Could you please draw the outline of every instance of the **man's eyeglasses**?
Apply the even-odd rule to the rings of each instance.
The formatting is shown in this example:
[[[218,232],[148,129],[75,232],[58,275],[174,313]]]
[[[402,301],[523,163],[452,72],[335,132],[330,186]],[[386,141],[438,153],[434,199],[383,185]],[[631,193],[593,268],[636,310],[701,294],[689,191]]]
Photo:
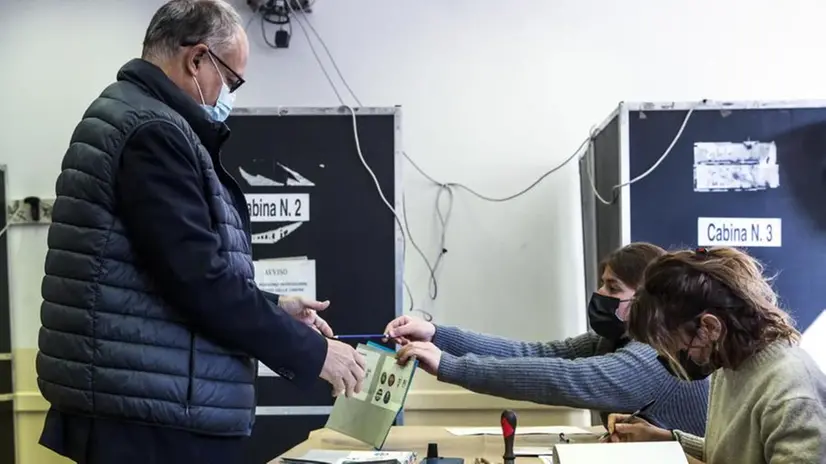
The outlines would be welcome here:
[[[231,67],[219,57],[209,48],[207,50],[210,55],[217,63],[223,67],[232,74],[232,82],[226,82],[229,88],[229,92],[232,93],[234,92],[245,83],[245,80]],[[198,44],[197,42],[185,42],[180,45],[184,47],[189,47],[194,46]]]
[[[245,83],[245,80],[234,70],[222,60],[214,53],[208,49],[209,54],[222,66],[225,68],[233,75],[234,79],[231,83],[227,83],[230,93],[234,92]]]

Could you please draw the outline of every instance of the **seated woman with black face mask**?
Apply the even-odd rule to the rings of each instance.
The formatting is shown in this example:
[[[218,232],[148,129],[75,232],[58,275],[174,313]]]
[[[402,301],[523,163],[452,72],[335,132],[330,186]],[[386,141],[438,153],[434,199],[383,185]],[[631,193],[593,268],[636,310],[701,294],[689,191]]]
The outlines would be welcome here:
[[[777,298],[759,263],[748,255],[732,248],[716,248],[672,253],[663,256],[650,265],[630,311],[629,333],[633,339],[649,344],[665,357],[675,376],[684,379],[699,379],[711,376],[711,393],[704,439],[679,430],[664,430],[640,420],[629,420],[625,415],[611,415],[608,423],[612,441],[639,441],[678,440],[695,463],[723,464],[744,463],[752,464],[819,463],[826,462],[826,377],[815,362],[798,346],[799,335],[787,314],[778,307]]]
[[[656,401],[642,414],[651,422],[666,428],[678,428],[702,435],[707,407],[708,381],[682,382],[669,374],[651,347],[637,342],[629,342],[625,336],[625,322],[629,303],[648,263],[665,253],[663,249],[648,243],[634,243],[614,251],[600,265],[601,286],[591,299],[588,310],[589,321],[593,331],[560,341],[544,342],[520,342],[446,326],[440,326],[409,316],[401,316],[387,325],[385,333],[402,347],[398,356],[402,364],[415,355],[422,368],[442,381],[460,386],[476,392],[517,400],[601,411],[604,422],[607,418],[606,412],[634,412],[653,400]]]

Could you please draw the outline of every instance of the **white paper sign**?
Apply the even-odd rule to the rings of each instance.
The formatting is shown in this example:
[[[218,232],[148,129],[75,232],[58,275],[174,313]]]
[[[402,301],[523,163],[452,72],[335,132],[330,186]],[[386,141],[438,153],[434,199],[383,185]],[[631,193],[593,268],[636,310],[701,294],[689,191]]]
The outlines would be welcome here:
[[[310,207],[309,194],[303,193],[296,194],[245,194],[251,222],[306,222],[310,220]]]
[[[254,261],[256,283],[261,290],[282,295],[299,295],[307,298],[316,299],[315,260],[299,259],[274,259]],[[268,377],[273,377],[278,375],[259,361],[259,376]]]
[[[777,163],[777,148],[774,142],[743,141],[745,142],[698,142],[694,144],[694,190],[698,192],[721,191],[753,191],[779,187],[779,167]]]
[[[271,259],[254,261],[256,283],[261,290],[281,295],[299,295],[311,299],[316,299],[316,288],[315,261],[303,259]]]
[[[782,246],[781,218],[745,218],[699,217],[698,222],[698,232],[697,246],[704,246],[762,247],[778,247]]]

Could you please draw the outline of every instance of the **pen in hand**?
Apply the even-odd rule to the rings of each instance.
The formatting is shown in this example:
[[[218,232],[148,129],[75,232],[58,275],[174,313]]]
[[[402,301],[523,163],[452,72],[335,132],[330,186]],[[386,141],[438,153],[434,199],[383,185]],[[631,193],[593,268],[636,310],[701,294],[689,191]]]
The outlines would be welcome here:
[[[639,409],[633,413],[624,420],[618,423],[627,423],[631,422],[642,414],[647,410],[653,405],[655,404],[656,400],[651,400]],[[607,431],[602,435],[600,436],[599,441],[603,441],[607,439],[611,435],[611,431]]]

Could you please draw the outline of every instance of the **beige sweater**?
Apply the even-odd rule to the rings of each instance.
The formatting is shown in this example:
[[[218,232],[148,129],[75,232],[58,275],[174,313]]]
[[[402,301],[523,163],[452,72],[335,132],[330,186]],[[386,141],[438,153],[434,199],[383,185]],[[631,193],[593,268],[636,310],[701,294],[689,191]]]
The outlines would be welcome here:
[[[813,360],[798,346],[783,342],[777,342],[751,357],[738,370],[720,369],[712,375],[705,439],[677,431],[676,436],[687,453],[709,464],[797,464],[826,463],[826,377]]]

